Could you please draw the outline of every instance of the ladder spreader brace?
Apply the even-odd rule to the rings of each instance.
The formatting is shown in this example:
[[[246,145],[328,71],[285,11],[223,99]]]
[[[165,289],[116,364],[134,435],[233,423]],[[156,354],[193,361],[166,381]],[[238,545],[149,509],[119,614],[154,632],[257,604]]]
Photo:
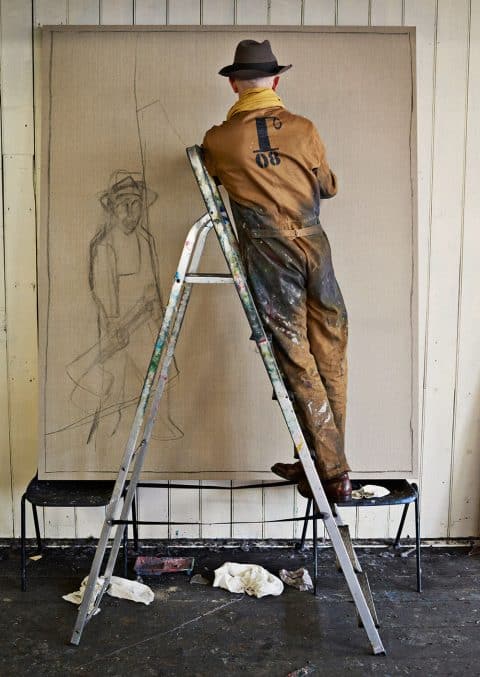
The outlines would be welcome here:
[[[163,393],[193,284],[234,283],[252,331],[252,339],[256,342],[299,458],[302,464],[318,509],[324,522],[338,561],[356,606],[360,622],[367,634],[374,654],[385,654],[377,628],[375,610],[368,583],[358,563],[348,532],[330,506],[314,464],[250,291],[240,256],[236,237],[218,188],[204,167],[200,147],[194,146],[187,149],[187,154],[208,212],[195,222],[187,236],[172,286],[169,299],[147,371],[129,436],[90,571],[86,588],[71,639],[72,644],[78,645],[85,625],[93,617],[110,582],[140,475]],[[197,273],[207,236],[213,226],[230,271],[230,275]],[[96,592],[95,584],[100,574],[103,560],[111,534],[113,542],[103,575],[103,586]],[[131,474],[126,494],[122,500],[122,494],[130,470]]]

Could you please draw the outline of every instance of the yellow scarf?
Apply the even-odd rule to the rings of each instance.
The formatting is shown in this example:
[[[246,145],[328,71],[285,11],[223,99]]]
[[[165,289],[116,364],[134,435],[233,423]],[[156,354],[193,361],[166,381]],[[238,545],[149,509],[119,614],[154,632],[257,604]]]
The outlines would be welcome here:
[[[285,107],[279,96],[270,88],[251,88],[243,91],[238,100],[230,109],[227,114],[227,120],[241,112],[267,108],[280,107],[284,108]]]

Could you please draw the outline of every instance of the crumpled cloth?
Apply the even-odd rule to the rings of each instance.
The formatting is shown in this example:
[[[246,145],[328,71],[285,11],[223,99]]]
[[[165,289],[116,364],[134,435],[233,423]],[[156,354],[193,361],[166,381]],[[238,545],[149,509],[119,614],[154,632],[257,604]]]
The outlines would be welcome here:
[[[154,599],[154,593],[150,587],[137,581],[114,576],[111,576],[110,583],[106,591],[110,596],[142,603],[146,605],[150,604]],[[88,579],[86,576],[82,582],[79,590],[63,596],[62,598],[76,605],[80,605],[83,599]],[[95,586],[95,591],[88,612],[92,611],[96,599],[104,583],[104,577],[98,577]]]
[[[226,562],[222,566],[215,570],[215,576],[213,587],[220,587],[234,593],[244,593],[259,598],[269,595],[279,596],[283,591],[284,587],[282,581],[278,578],[259,565],[253,564],[242,564],[231,562]]]
[[[386,496],[390,493],[385,487],[376,485],[365,485],[356,490],[352,491],[352,499],[376,498],[380,498]]]
[[[279,578],[286,584],[296,588],[300,591],[313,591],[313,583],[310,574],[306,568],[303,567],[297,570],[289,571],[282,568],[279,572]]]

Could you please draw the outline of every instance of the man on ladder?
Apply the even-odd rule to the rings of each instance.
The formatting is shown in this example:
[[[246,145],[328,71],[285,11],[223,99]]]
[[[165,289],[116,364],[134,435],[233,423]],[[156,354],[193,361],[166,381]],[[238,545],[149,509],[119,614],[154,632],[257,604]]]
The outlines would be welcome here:
[[[257,307],[267,332],[271,334],[275,356],[292,397],[295,410],[328,498],[332,502],[348,499],[352,495],[344,446],[347,371],[346,358],[347,336],[347,313],[332,265],[329,243],[319,221],[320,201],[337,193],[337,181],[327,162],[323,144],[312,122],[286,110],[276,91],[280,74],[292,66],[279,66],[268,41],[243,40],[237,46],[233,64],[222,68],[218,74],[228,77],[233,90],[240,96],[222,125],[210,128],[203,141],[204,159],[207,170],[228,192],[237,228],[240,251]],[[290,464],[276,463],[271,470],[283,478],[297,482],[300,493],[308,498],[312,495],[301,462]]]
[[[253,112],[241,110],[236,141],[239,154],[252,152],[258,170],[283,167],[285,181],[277,182],[271,177],[257,181],[259,187],[271,184],[272,188],[258,191],[265,199],[259,202],[248,200],[248,187],[256,182],[233,152],[228,164],[222,165],[233,138],[223,139],[224,124],[208,133],[205,142],[210,171],[220,179],[231,193],[240,226],[241,247],[265,325],[273,332],[277,352],[289,383],[295,388],[296,415],[247,283],[234,232],[215,182],[205,168],[199,146],[188,148],[187,153],[208,213],[197,220],[188,233],[176,271],[161,328],[157,337],[118,474],[70,642],[78,646],[85,625],[95,614],[111,579],[126,525],[133,522],[128,517],[140,476],[193,285],[232,282],[235,286],[299,458],[300,464],[273,466],[282,476],[296,477],[303,493],[312,495],[339,562],[374,654],[378,655],[385,651],[376,627],[376,616],[370,588],[353,549],[348,530],[329,504],[349,496],[348,466],[343,453],[344,395],[344,355],[346,339],[345,311],[331,265],[328,243],[318,222],[319,199],[328,179],[332,195],[336,182],[326,164],[321,144],[310,122],[284,111],[272,88],[262,87],[259,92],[261,101],[249,101]],[[268,67],[275,86],[276,74],[281,71],[267,42],[260,45],[249,40],[235,56],[251,75]],[[208,232],[214,228],[230,272],[229,277],[197,273]],[[290,145],[271,132],[270,125],[276,132],[297,122],[301,131]],[[113,529],[115,533],[99,591],[97,584]],[[267,197],[275,208],[281,228],[266,212]],[[314,164],[309,160],[310,146],[316,137],[318,146]],[[236,196],[235,185],[247,187],[247,198]],[[283,200],[281,192],[287,186],[292,192],[292,200]],[[309,443],[315,454],[313,460],[302,430],[302,425],[309,437]],[[247,132],[253,125],[257,137],[249,142]],[[341,356],[341,368],[334,368],[336,354]],[[320,471],[326,492],[322,487],[315,463]],[[251,125],[241,123],[249,119],[256,121]],[[127,476],[130,484],[124,496]],[[310,174],[304,167],[304,163],[311,167]],[[296,211],[294,197],[300,204]],[[308,203],[307,184],[311,194]]]

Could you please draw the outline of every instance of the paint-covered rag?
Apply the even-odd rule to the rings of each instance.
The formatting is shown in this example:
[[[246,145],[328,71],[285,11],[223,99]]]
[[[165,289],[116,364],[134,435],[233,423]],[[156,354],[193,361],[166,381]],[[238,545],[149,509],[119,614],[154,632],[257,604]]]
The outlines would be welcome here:
[[[283,591],[284,587],[282,581],[259,565],[251,564],[243,564],[231,562],[226,562],[222,566],[215,570],[215,576],[213,587],[220,587],[234,593],[243,593],[260,598],[269,595],[279,596]]]
[[[111,596],[123,599],[128,599],[135,602],[140,602],[146,605],[150,604],[154,599],[154,594],[150,587],[136,581],[114,576],[112,576],[106,592]],[[81,605],[89,577],[85,577],[82,582],[79,590],[63,596],[63,599],[77,605]],[[95,586],[94,594],[88,612],[92,612],[97,596],[103,587],[104,581],[104,577],[98,577]],[[96,613],[100,610],[99,608]]]
[[[285,107],[280,97],[270,88],[250,88],[242,92],[238,100],[230,109],[227,114],[227,120],[240,112],[256,110],[268,108],[280,107],[284,108]]]
[[[303,567],[297,570],[289,571],[282,568],[279,572],[279,577],[284,583],[301,591],[313,591],[313,583],[310,574],[306,568]]]
[[[376,498],[380,498],[386,496],[390,493],[389,490],[382,486],[376,485],[365,485],[352,492],[352,498],[357,500],[362,499]]]

